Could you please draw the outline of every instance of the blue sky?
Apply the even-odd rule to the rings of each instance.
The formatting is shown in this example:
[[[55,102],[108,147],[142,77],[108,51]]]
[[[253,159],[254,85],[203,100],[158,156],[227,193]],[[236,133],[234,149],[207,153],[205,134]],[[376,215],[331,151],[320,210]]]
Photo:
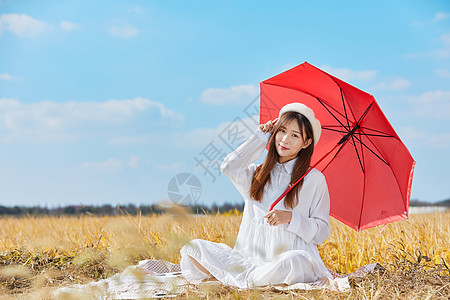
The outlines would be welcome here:
[[[253,115],[260,82],[305,61],[315,65],[373,95],[417,162],[411,198],[429,201],[439,201],[450,197],[448,185],[450,140],[450,6],[448,1],[262,1],[14,1],[0,0],[0,191],[0,205],[41,205],[51,207],[72,204],[151,204],[167,199],[168,184],[175,175],[185,172],[196,175],[203,186],[199,203],[241,203],[242,199],[229,181],[217,172],[219,160],[256,128],[257,116]],[[227,128],[239,125],[243,134],[235,140],[226,139]],[[199,161],[209,165],[208,173],[199,165]]]

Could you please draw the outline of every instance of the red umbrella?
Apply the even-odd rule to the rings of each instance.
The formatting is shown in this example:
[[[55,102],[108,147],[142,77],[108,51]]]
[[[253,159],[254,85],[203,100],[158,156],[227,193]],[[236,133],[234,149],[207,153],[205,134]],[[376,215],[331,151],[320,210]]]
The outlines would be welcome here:
[[[292,102],[300,102],[313,109],[322,126],[322,135],[314,151],[311,164],[325,175],[329,189],[331,202],[330,215],[346,224],[357,231],[403,219],[407,219],[409,206],[411,187],[415,162],[410,154],[379,107],[374,97],[305,62],[298,66],[262,82],[261,89],[260,124],[262,124],[277,117],[281,107]],[[275,201],[271,208],[287,194],[288,190]]]

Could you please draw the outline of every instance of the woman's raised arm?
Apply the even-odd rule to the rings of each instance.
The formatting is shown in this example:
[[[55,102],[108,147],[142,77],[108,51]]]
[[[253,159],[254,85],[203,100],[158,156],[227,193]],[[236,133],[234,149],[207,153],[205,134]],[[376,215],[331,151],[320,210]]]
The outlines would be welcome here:
[[[250,189],[253,174],[256,169],[256,165],[252,163],[260,158],[269,140],[271,135],[269,132],[265,133],[259,129],[248,139],[234,151],[227,155],[222,163],[220,168],[222,173],[226,175],[241,194],[245,197],[248,193]]]

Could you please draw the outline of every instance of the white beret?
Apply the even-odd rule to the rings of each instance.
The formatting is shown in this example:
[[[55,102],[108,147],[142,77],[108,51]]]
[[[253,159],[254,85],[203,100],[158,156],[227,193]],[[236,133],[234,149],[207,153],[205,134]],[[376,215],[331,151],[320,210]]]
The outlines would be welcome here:
[[[320,121],[316,118],[313,110],[307,106],[301,103],[297,103],[295,102],[286,105],[282,107],[279,113],[279,119],[281,119],[281,116],[286,113],[290,111],[297,112],[303,115],[308,119],[312,126],[314,138],[314,146],[316,145],[320,138],[321,134],[321,126]]]

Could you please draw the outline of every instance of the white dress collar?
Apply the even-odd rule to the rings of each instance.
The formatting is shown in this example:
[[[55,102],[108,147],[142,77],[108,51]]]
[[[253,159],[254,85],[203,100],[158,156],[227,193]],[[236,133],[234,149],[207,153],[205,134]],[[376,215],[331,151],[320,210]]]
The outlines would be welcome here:
[[[289,162],[281,163],[277,162],[275,166],[277,170],[283,171],[284,172],[290,174],[292,173],[293,169],[298,158],[299,157],[297,157],[293,159],[288,161]]]

